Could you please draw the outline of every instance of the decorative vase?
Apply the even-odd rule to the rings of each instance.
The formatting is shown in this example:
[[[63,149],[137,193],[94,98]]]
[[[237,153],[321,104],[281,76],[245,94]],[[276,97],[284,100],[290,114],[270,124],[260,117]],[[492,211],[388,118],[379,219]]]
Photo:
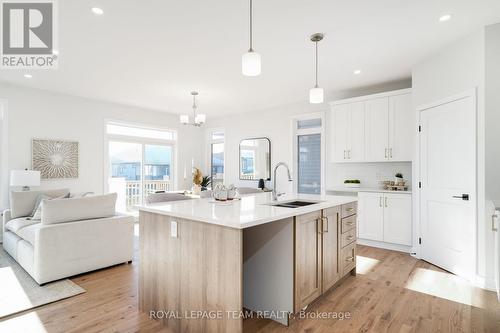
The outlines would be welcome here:
[[[193,194],[198,195],[201,193],[201,186],[196,184],[195,185],[194,183],[192,188]]]

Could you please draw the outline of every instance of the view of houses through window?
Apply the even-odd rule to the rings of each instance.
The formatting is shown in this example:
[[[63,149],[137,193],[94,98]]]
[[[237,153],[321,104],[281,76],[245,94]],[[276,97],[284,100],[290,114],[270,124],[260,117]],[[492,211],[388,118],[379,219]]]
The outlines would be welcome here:
[[[123,125],[107,124],[109,170],[108,175],[108,191],[118,193],[117,209],[124,211],[134,211],[134,205],[143,203],[147,195],[158,192],[173,190],[173,177],[174,165],[173,161],[176,133],[169,130],[163,130],[147,129]]]
[[[223,183],[224,179],[224,132],[219,130],[211,132],[210,137],[210,156],[212,185],[213,188],[217,183]]]

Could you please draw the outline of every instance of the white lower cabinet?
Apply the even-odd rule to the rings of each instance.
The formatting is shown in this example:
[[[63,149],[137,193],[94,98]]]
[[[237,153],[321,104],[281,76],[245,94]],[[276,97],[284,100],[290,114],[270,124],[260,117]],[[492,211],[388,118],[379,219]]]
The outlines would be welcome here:
[[[377,241],[394,244],[408,246],[412,246],[412,208],[411,195],[407,193],[390,193],[368,192],[360,192],[358,195],[359,204],[358,219],[358,237],[362,239],[373,241]]]

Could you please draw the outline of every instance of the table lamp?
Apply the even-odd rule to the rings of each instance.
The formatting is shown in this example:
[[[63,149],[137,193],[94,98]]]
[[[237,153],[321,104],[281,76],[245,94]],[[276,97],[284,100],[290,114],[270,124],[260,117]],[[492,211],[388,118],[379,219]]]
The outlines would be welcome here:
[[[10,187],[18,186],[22,186],[23,191],[29,191],[31,186],[40,186],[40,171],[36,171],[30,170],[24,169],[26,170],[11,170],[10,179]]]

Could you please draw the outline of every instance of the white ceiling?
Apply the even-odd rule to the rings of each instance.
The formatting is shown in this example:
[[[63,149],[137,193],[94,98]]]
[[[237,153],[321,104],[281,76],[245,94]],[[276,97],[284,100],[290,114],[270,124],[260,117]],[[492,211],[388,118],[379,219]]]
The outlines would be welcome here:
[[[199,90],[199,110],[210,117],[247,111],[307,100],[308,89],[314,84],[314,47],[308,36],[315,32],[323,32],[327,36],[320,44],[320,85],[328,92],[360,87],[409,77],[413,66],[449,43],[486,25],[500,21],[500,1],[496,0],[280,0],[254,0],[254,49],[262,55],[262,75],[254,78],[241,76],[241,56],[248,48],[248,0],[195,1],[191,0],[149,0],[80,0],[76,1],[59,1],[59,70],[34,70],[32,79],[23,78],[24,71],[0,70],[0,80],[45,89],[86,97],[178,113],[190,112],[191,101],[190,90]],[[96,16],[89,9],[95,6],[104,9],[104,15]],[[452,15],[450,22],[440,23],[437,18],[448,13]],[[353,75],[353,69],[362,69],[362,75]]]

